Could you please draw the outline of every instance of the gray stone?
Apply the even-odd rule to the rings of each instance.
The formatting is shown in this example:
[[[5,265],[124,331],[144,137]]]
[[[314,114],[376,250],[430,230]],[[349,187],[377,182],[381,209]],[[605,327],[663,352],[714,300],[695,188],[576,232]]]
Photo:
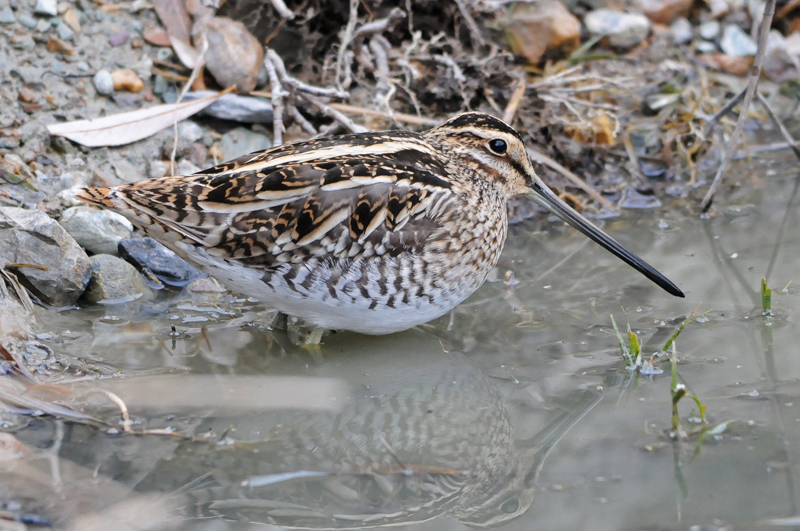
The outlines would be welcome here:
[[[670,25],[673,37],[673,42],[679,45],[688,43],[692,41],[693,36],[691,23],[685,17],[679,17]]]
[[[716,38],[719,34],[720,30],[720,26],[719,22],[715,20],[711,20],[700,25],[699,28],[699,33],[702,38],[708,40],[712,40]]]
[[[37,32],[43,33],[48,31],[51,27],[50,23],[46,20],[42,19],[40,19],[37,24],[36,29]]]
[[[203,137],[203,128],[195,122],[190,120],[185,120],[178,123],[177,127],[178,129],[178,135],[181,140],[185,140],[189,142],[195,142],[199,140]]]
[[[165,284],[176,286],[184,286],[196,279],[207,275],[188,263],[175,253],[152,238],[133,238],[120,241],[118,249],[121,257],[133,265],[149,278],[156,278]]]
[[[63,21],[59,21],[56,27],[56,30],[59,38],[65,41],[71,40],[74,36],[74,31]]]
[[[257,133],[243,127],[237,127],[222,136],[219,144],[224,160],[230,160],[234,158],[271,147],[271,142],[264,134]]]
[[[133,230],[132,224],[124,217],[111,211],[79,206],[67,209],[61,216],[60,223],[75,240],[82,247],[93,254],[100,254],[117,255],[117,247],[120,240],[130,238]]]
[[[35,5],[34,12],[36,14],[44,15],[54,17],[58,15],[57,6],[57,0],[37,0]]]
[[[176,175],[191,175],[201,171],[201,168],[195,165],[190,161],[185,159],[181,159],[176,165]]]
[[[715,53],[718,51],[715,43],[707,41],[700,41],[695,43],[695,48],[698,53],[709,54]]]
[[[144,175],[137,166],[132,163],[128,158],[121,158],[112,162],[112,165],[118,178],[125,183],[132,183],[144,180]]]
[[[152,160],[149,164],[148,177],[152,179],[159,178],[164,176],[168,174],[169,169],[169,165],[161,160]]]
[[[109,96],[114,93],[114,83],[110,72],[106,70],[99,70],[93,78],[94,85],[98,94]]]
[[[88,72],[90,69],[90,65],[85,61],[78,61],[78,62],[74,64],[76,65],[77,69],[83,72]]]
[[[154,94],[159,95],[165,93],[168,89],[168,84],[165,78],[159,74],[156,74],[154,78],[153,87],[152,89]]]
[[[84,187],[90,184],[92,177],[89,173],[82,171],[68,171],[58,175],[50,176],[43,174],[37,177],[36,185],[39,190],[52,195],[57,195],[62,191],[77,187]]]
[[[264,99],[234,94],[225,94],[198,114],[225,120],[234,121],[241,123],[271,123],[273,119],[273,112],[271,103]],[[217,94],[213,91],[198,91],[187,93],[184,97],[183,101],[189,101]]]
[[[9,207],[0,207],[0,269],[10,264],[30,264],[38,267],[20,267],[14,269],[21,282],[38,298],[44,303],[57,307],[65,307],[73,305],[85,290],[91,276],[91,265],[86,254],[68,233],[54,220],[41,211]]]
[[[5,24],[9,24],[15,22],[15,18],[13,13],[10,7],[6,7],[1,9],[0,10],[0,23]]]
[[[648,36],[651,26],[649,19],[643,15],[620,12],[608,9],[598,9],[587,14],[584,18],[584,23],[589,33],[595,36],[607,36],[612,47],[619,48],[633,48]]]
[[[84,295],[85,300],[92,303],[118,303],[127,302],[134,299],[149,298],[154,294],[147,285],[143,277],[132,265],[117,257],[105,254],[99,254],[90,258],[92,268],[91,273],[91,278]]]
[[[742,57],[753,56],[757,53],[757,45],[748,34],[743,31],[738,25],[727,25],[723,31],[723,35],[720,41],[720,47],[726,55]]]
[[[37,20],[28,14],[26,13],[20,13],[17,18],[17,20],[20,24],[29,29],[35,28],[37,24]]]

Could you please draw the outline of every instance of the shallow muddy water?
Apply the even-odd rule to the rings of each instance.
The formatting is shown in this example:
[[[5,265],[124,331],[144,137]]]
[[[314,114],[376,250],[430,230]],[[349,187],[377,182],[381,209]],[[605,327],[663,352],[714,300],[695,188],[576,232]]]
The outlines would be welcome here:
[[[181,435],[128,435],[91,425],[8,414],[2,421],[29,452],[2,473],[0,497],[15,510],[49,517],[58,528],[107,529],[128,521],[126,529],[243,529],[256,523],[305,528],[362,528],[403,525],[417,529],[462,529],[466,525],[520,530],[585,529],[599,530],[768,528],[768,520],[800,515],[800,330],[795,324],[800,297],[800,210],[796,205],[797,173],[763,167],[741,171],[742,188],[724,190],[711,218],[701,219],[679,199],[659,210],[626,211],[622,217],[605,219],[603,228],[674,280],[686,293],[686,299],[673,299],[567,226],[532,220],[513,226],[496,277],[450,315],[414,330],[379,338],[343,333],[326,336],[318,353],[298,347],[293,334],[268,330],[272,312],[257,303],[225,296],[203,300],[180,294],[146,302],[57,313],[41,312],[40,341],[52,348],[89,413],[117,424],[120,411],[96,387],[111,391],[128,405],[135,431],[159,429]],[[627,319],[651,354],[697,305],[711,313],[688,325],[677,341],[680,378],[707,406],[709,433],[676,442],[669,437],[671,410],[669,363],[656,362],[665,374],[637,377],[625,369],[608,316]],[[772,318],[762,317],[759,284],[763,275],[775,289]],[[682,424],[693,431],[691,400],[680,401]],[[106,376],[99,381],[80,381],[83,374]],[[519,284],[502,282],[510,270]]]

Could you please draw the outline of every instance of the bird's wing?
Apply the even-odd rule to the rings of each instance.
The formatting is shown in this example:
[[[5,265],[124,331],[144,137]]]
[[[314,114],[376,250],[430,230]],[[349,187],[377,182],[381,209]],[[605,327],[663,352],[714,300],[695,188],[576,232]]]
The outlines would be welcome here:
[[[340,257],[417,251],[439,225],[438,218],[444,206],[454,195],[448,173],[433,149],[416,134],[375,134],[371,135],[352,135],[329,140],[294,144],[243,157],[191,176],[167,177],[106,189],[89,189],[78,197],[115,209],[158,239],[181,237],[206,248],[210,254],[258,267],[301,262],[311,256]]]

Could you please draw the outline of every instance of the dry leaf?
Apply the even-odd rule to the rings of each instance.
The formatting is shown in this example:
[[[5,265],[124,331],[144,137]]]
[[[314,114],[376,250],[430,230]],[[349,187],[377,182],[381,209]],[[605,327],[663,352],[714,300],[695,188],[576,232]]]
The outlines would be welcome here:
[[[159,17],[166,28],[169,35],[174,38],[186,43],[190,42],[191,34],[191,23],[188,12],[182,0],[154,0],[153,5]]]
[[[51,135],[62,136],[82,145],[91,147],[112,146],[124,145],[151,136],[168,127],[172,126],[175,121],[180,121],[193,115],[217,100],[220,96],[231,91],[232,88],[209,97],[179,104],[166,104],[91,120],[80,120],[64,123],[48,125],[47,128]]]
[[[188,68],[193,70],[195,69],[200,58],[200,53],[192,46],[187,42],[181,40],[169,34],[169,41],[181,62]]]

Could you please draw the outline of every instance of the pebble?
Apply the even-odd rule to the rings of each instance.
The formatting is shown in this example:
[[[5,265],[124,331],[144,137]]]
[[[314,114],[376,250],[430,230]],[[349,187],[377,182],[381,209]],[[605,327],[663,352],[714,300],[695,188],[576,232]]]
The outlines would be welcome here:
[[[75,54],[75,48],[69,44],[62,40],[51,35],[47,43],[47,48],[49,52],[54,53],[60,53],[66,56],[71,56]]]
[[[76,64],[76,68],[81,71],[84,72],[88,72],[90,69],[90,65],[85,61],[78,61]]]
[[[46,32],[51,28],[51,24],[46,20],[42,19],[40,19],[37,24],[36,27],[36,31],[42,33]]]
[[[646,195],[642,194],[633,188],[628,188],[623,192],[623,196],[619,204],[620,208],[638,209],[660,208],[662,205],[661,201],[654,195]]]
[[[197,279],[207,275],[184,260],[175,253],[151,238],[132,238],[120,241],[118,247],[119,255],[139,270],[147,277],[154,277],[165,284],[182,287]]]
[[[202,168],[200,168],[194,164],[189,160],[183,159],[176,164],[176,175],[191,175],[200,172]]]
[[[227,87],[235,84],[239,93],[248,93],[255,88],[259,70],[263,57],[263,47],[256,37],[251,34],[241,22],[222,17],[213,17],[207,21],[206,30],[206,36],[209,46],[206,56],[206,68],[214,77],[221,86]]]
[[[129,39],[129,35],[126,31],[112,35],[108,40],[109,44],[113,47],[117,47],[122,45],[126,43]]]
[[[111,75],[111,73],[106,70],[99,70],[93,78],[94,85],[98,94],[109,96],[114,93],[114,81]]]
[[[17,20],[20,24],[29,29],[34,29],[37,24],[37,20],[33,18],[33,17],[26,13],[22,13],[18,15]]]
[[[693,38],[692,27],[691,23],[685,17],[679,17],[670,25],[673,37],[673,42],[678,45],[691,42]]]
[[[708,40],[712,40],[716,38],[719,34],[720,30],[720,26],[719,22],[715,20],[711,20],[700,25],[699,28],[699,33],[702,38]]]
[[[65,41],[70,40],[74,37],[75,33],[65,22],[60,21],[56,27],[57,34],[59,38]]]
[[[129,263],[117,257],[106,254],[99,254],[89,258],[92,267],[91,278],[84,295],[85,300],[91,303],[116,303],[128,302],[133,299],[150,298],[153,294],[141,274]]]
[[[715,43],[706,41],[700,41],[695,43],[695,48],[698,53],[705,54],[711,54],[717,52],[717,47]]]
[[[635,47],[648,36],[651,26],[649,19],[643,15],[619,12],[608,9],[598,9],[588,13],[584,18],[584,23],[589,33],[595,36],[607,36],[612,47],[627,49]]]
[[[59,222],[75,240],[82,247],[93,254],[117,255],[117,248],[119,241],[130,238],[133,230],[132,223],[122,216],[107,210],[101,210],[85,206],[71,207],[63,213]]]
[[[168,174],[169,168],[169,164],[161,160],[151,160],[149,164],[148,175],[149,179],[154,179],[159,178],[164,176]]]
[[[270,102],[262,98],[232,94],[226,94],[200,112],[199,115],[209,116],[220,119],[252,124],[261,123],[272,123],[273,117],[273,110]],[[187,101],[198,99],[216,94],[216,91],[197,91],[187,93],[182,100]]]
[[[720,47],[725,54],[736,57],[744,57],[755,56],[757,49],[757,45],[748,34],[743,31],[738,25],[731,24],[724,28],[722,37],[720,41]]]
[[[137,166],[132,163],[128,158],[120,158],[112,162],[112,167],[114,168],[116,176],[125,183],[131,183],[140,181],[144,179],[144,175]]]
[[[155,95],[160,95],[164,93],[168,90],[168,84],[165,78],[159,74],[156,74],[154,79],[153,86],[152,90]]]
[[[224,160],[229,160],[257,151],[263,150],[271,147],[271,143],[267,136],[250,130],[243,127],[237,127],[222,136],[219,145]]]
[[[88,172],[82,171],[68,171],[62,174],[53,176],[43,175],[37,178],[36,185],[39,190],[54,196],[65,190],[76,187],[81,187],[88,186],[92,180],[92,176]]]
[[[580,37],[581,29],[579,20],[567,10],[559,0],[547,0],[536,4],[518,3],[510,12],[510,20],[506,32],[512,49],[515,54],[526,58],[530,64],[538,64],[547,53],[548,58],[555,55],[564,56],[577,49],[580,44]]]
[[[178,134],[179,138],[192,143],[202,139],[204,133],[202,127],[192,120],[184,120],[178,123]]]
[[[44,15],[54,17],[58,15],[57,4],[57,0],[37,0],[35,5],[34,12],[36,14]]]
[[[144,83],[134,71],[130,69],[118,69],[111,73],[111,78],[113,82],[113,86],[114,90],[126,90],[132,92],[140,92],[144,87]]]
[[[9,207],[0,207],[0,267],[4,267],[8,264],[30,264],[47,268],[47,270],[27,267],[15,268],[15,272],[25,286],[44,303],[57,307],[66,307],[74,305],[85,289],[91,275],[91,265],[86,254],[68,233],[57,222],[41,211]]]
[[[16,21],[13,13],[10,7],[5,7],[0,10],[0,23],[5,24],[10,24]]]

